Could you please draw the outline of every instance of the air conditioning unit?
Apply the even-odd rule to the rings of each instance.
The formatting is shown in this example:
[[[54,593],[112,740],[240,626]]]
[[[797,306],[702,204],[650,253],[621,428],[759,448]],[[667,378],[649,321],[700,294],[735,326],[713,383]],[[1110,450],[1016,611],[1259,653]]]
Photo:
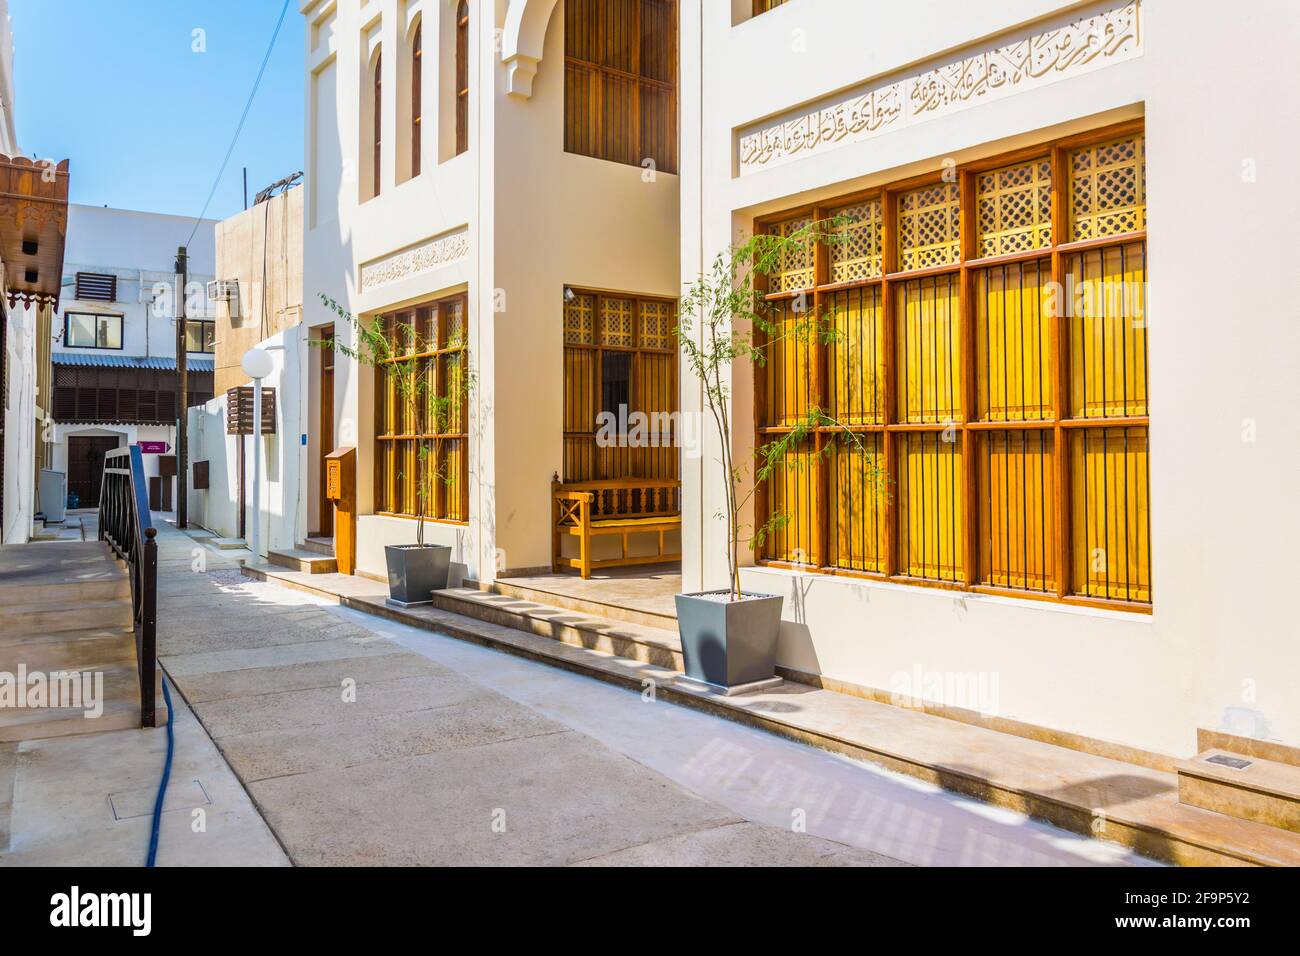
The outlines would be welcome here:
[[[220,302],[238,302],[239,296],[239,285],[237,279],[220,279],[209,281],[206,287],[209,300]]]
[[[230,319],[235,320],[239,318],[239,281],[235,279],[220,279],[209,281],[206,287],[207,297],[210,302],[223,302],[227,304],[227,311]]]

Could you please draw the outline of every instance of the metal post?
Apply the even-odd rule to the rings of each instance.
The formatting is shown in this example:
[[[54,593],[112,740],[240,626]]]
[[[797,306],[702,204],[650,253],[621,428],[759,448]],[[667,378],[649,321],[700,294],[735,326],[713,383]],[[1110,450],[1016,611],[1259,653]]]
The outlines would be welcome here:
[[[259,559],[260,505],[260,476],[262,437],[262,378],[255,378],[253,386],[253,465],[252,488],[252,516],[250,540],[251,544],[252,561],[255,565]]]
[[[176,259],[176,270],[179,277],[179,286],[177,292],[177,340],[176,352],[177,374],[177,405],[178,417],[177,440],[177,480],[176,524],[178,528],[187,528],[188,466],[187,419],[188,409],[187,357],[185,292],[188,278],[187,250],[185,246],[179,246]]]

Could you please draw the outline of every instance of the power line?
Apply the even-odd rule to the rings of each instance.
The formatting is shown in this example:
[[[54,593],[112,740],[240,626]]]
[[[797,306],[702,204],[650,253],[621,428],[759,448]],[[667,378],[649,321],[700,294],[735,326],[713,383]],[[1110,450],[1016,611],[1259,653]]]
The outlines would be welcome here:
[[[192,240],[216,192],[239,137],[267,66],[291,0],[285,0],[267,48],[246,103],[219,170],[202,209],[195,221],[194,226],[186,243],[187,247]]]

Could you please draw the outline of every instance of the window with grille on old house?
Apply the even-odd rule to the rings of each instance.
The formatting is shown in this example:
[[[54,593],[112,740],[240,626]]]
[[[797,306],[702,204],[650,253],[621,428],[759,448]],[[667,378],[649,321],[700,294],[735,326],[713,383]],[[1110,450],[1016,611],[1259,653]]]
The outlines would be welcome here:
[[[572,290],[564,303],[564,481],[580,481],[625,478],[679,478],[676,438],[677,384],[676,305],[670,300]]]
[[[94,348],[119,350],[123,348],[123,315],[113,315],[69,312],[65,314],[64,345],[71,348]]]
[[[651,162],[656,170],[669,173],[677,172],[677,7],[676,0],[567,0],[565,7],[565,151],[639,167]]]
[[[454,523],[468,522],[468,409],[464,401],[467,354],[466,298],[463,294],[380,315],[393,357],[381,362],[375,370],[375,455],[374,512],[415,518],[420,510],[419,480],[425,480],[425,517]],[[437,423],[417,405],[418,395],[403,394],[397,368],[399,363],[414,374],[407,380],[419,383],[425,394],[452,399],[448,431],[439,433],[431,430]],[[421,441],[430,449],[431,459],[421,468],[418,457]]]
[[[767,231],[788,235],[814,219],[833,219],[845,235],[806,254],[793,250],[766,284],[774,325],[796,321],[795,304],[807,298],[834,336],[777,337],[756,382],[757,441],[770,442],[816,405],[857,435],[890,475],[883,492],[862,456],[843,453],[830,427],[814,431],[759,493],[762,513],[790,516],[765,545],[766,561],[812,565],[826,572],[1148,609],[1151,601],[1145,300],[1146,230],[1144,135],[1140,124],[1126,124],[955,168],[950,175],[911,180],[759,223]]]

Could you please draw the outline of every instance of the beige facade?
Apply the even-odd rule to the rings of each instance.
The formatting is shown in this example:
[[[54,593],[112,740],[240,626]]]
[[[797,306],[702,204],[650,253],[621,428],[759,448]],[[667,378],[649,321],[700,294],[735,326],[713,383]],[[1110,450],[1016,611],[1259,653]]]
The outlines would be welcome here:
[[[220,280],[235,280],[238,284],[238,301],[217,303],[215,394],[224,394],[229,388],[248,383],[240,367],[241,358],[251,346],[301,321],[302,304],[303,187],[298,186],[287,189],[216,225],[216,273]]]

